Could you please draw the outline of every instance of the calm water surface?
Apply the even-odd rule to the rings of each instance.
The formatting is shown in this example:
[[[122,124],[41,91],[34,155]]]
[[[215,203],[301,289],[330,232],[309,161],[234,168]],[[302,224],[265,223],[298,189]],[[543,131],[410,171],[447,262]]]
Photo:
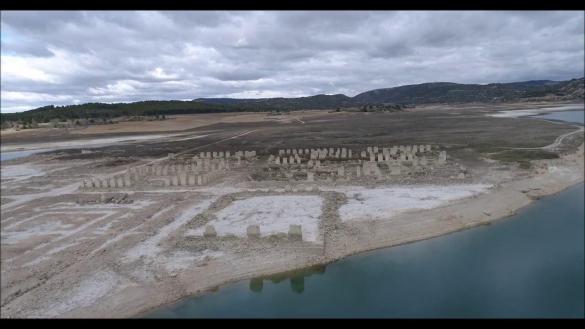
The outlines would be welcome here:
[[[150,313],[148,317],[180,318],[283,317],[406,317],[422,318],[433,317],[584,317],[584,184],[579,184],[558,194],[541,199],[510,218],[493,224],[428,240],[353,256],[331,264],[291,274],[240,282],[203,296],[190,298]]]
[[[535,116],[533,117],[538,118],[556,120],[564,121],[574,123],[578,123],[585,124],[585,111],[581,110],[576,111],[570,111],[554,112]]]

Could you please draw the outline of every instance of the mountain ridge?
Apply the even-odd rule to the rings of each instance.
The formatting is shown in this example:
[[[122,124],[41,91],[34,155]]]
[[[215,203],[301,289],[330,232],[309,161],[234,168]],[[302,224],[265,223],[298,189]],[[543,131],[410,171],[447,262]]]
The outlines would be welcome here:
[[[180,114],[231,112],[309,110],[327,110],[391,104],[400,107],[407,105],[414,106],[423,104],[446,103],[456,104],[478,102],[492,103],[512,101],[566,101],[571,100],[584,101],[584,77],[564,81],[534,80],[506,83],[474,84],[464,84],[449,82],[432,82],[369,90],[351,97],[341,94],[328,95],[324,94],[292,98],[283,97],[246,99],[230,98],[198,98],[188,101],[167,100],[169,101],[156,100],[109,104],[103,103],[88,103],[77,105],[56,106],[50,105],[22,112],[1,114],[2,121],[14,121],[18,120],[44,122],[56,119],[78,119],[109,118],[125,116],[154,116]]]

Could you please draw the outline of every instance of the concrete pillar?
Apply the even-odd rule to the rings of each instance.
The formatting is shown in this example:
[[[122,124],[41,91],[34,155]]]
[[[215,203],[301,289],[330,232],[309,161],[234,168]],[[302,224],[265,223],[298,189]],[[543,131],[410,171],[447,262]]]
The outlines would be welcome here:
[[[252,239],[256,239],[261,237],[260,229],[259,225],[249,225],[247,228],[247,237]]]
[[[206,225],[205,228],[203,235],[204,237],[208,238],[212,238],[217,237],[217,233],[213,225]]]
[[[439,154],[439,158],[438,160],[440,164],[441,162],[441,164],[446,162],[447,158],[447,152],[445,151],[441,151]]]
[[[288,237],[290,240],[301,241],[302,241],[302,229],[301,225],[296,225],[292,224],[290,225],[289,226]]]
[[[130,175],[126,174],[125,176],[124,174],[124,186],[131,186],[131,182]]]

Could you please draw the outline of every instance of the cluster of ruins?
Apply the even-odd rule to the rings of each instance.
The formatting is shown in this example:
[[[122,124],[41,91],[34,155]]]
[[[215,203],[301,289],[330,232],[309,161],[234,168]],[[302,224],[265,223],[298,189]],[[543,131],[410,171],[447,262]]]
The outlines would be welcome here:
[[[342,181],[368,179],[384,180],[407,175],[424,173],[431,169],[443,166],[447,161],[447,152],[443,150],[434,150],[432,146],[428,145],[404,145],[387,147],[369,146],[365,149],[356,151],[345,147],[328,148],[281,149],[275,154],[266,154],[262,157],[265,161],[261,167],[265,174],[256,180],[297,181],[315,182],[320,181]],[[109,190],[117,188],[142,187],[204,186],[224,177],[226,172],[247,166],[260,158],[255,151],[205,151],[194,155],[169,153],[166,159],[129,168],[125,173],[108,177],[91,179],[83,181],[82,190]],[[456,178],[466,178],[463,173]]]
[[[293,179],[297,176],[305,176],[307,181],[312,182],[319,178],[323,178],[327,180],[342,180],[357,179],[363,177],[374,177],[378,179],[388,178],[388,176],[398,176],[413,172],[420,172],[433,166],[440,166],[446,163],[447,159],[446,151],[433,152],[432,145],[401,145],[389,147],[370,146],[363,150],[356,152],[350,149],[342,148],[294,149],[279,150],[277,155],[272,155],[268,157],[269,170],[273,172],[275,177],[282,176],[287,179]]]
[[[90,180],[84,180],[82,188],[87,190],[92,189],[109,189],[139,186],[143,187],[150,186],[166,187],[167,186],[199,186],[208,184],[213,181],[222,176],[222,172],[235,168],[239,168],[245,163],[256,160],[256,151],[238,151],[232,154],[229,150],[225,152],[201,152],[197,155],[190,156],[186,158],[184,155],[180,157],[173,153],[169,153],[165,162],[161,163],[153,163],[129,168],[124,174],[116,175],[111,177],[97,178]]]
[[[294,241],[302,241],[302,226],[300,225],[290,224],[287,236],[289,240]],[[246,230],[247,238],[252,239],[259,239],[261,236],[260,225],[249,225]],[[213,225],[207,224],[204,229],[203,237],[208,238],[217,238],[218,234]]]

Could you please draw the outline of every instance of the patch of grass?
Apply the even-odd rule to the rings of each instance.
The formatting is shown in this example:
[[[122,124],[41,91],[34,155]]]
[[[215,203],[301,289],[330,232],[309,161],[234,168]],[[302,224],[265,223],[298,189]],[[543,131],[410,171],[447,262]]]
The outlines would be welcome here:
[[[507,150],[497,153],[488,156],[492,159],[507,163],[511,163],[515,162],[518,163],[519,167],[523,169],[529,169],[531,166],[530,160],[552,159],[559,158],[559,155],[556,153],[543,150]]]
[[[524,169],[530,169],[532,165],[531,166],[531,162],[522,160],[523,161],[518,161],[519,165],[519,168]]]

